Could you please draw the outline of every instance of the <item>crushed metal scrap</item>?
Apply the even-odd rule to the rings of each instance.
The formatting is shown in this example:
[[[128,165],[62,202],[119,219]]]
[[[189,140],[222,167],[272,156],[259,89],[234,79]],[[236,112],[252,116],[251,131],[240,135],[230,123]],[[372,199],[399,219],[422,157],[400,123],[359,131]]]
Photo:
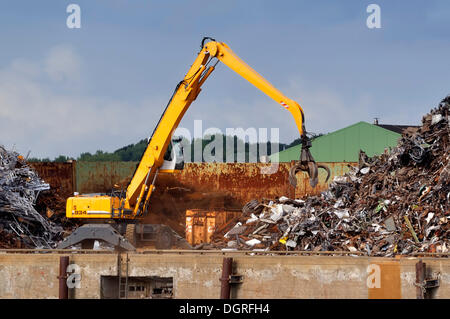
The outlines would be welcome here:
[[[32,248],[53,248],[62,235],[63,230],[61,226],[57,225],[47,218],[39,213],[35,208],[36,201],[40,192],[50,189],[48,184],[41,180],[34,170],[27,164],[24,158],[14,151],[7,151],[4,147],[0,146],[0,247],[5,248],[15,247]]]
[[[438,107],[422,118],[422,126],[405,131],[397,146],[381,155],[370,158],[361,150],[360,154],[359,167],[353,167],[347,175],[335,177],[328,189],[319,196],[312,196],[303,200],[281,197],[274,200],[251,201],[243,207],[242,214],[216,230],[209,245],[202,245],[202,249],[219,248],[226,250],[288,250],[311,251],[346,251],[363,253],[372,256],[390,256],[415,254],[419,252],[434,253],[448,253],[450,244],[450,167],[449,118],[450,96],[442,101]]]

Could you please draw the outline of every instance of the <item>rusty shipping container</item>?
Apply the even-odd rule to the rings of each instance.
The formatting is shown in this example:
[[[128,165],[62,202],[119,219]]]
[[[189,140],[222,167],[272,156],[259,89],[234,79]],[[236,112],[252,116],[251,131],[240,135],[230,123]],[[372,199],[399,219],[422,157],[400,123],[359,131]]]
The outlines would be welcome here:
[[[51,188],[57,190],[60,194],[67,195],[73,194],[76,188],[75,169],[75,162],[67,162],[63,163],[53,162],[32,162],[28,164],[30,164],[36,171],[41,178],[47,183],[49,183]]]
[[[214,232],[219,226],[223,225],[242,212],[239,210],[210,210],[192,209],[186,211],[186,240],[193,246],[203,243],[211,243],[211,237]]]
[[[106,192],[111,190],[115,184],[120,184],[126,179],[131,177],[135,170],[138,163],[136,162],[92,162],[78,161],[76,164],[76,188],[79,193],[84,194],[89,193]]]
[[[264,198],[273,198],[279,196],[286,196],[292,198],[301,198],[310,195],[315,195],[327,189],[329,184],[335,176],[339,176],[344,174],[349,171],[349,167],[357,165],[357,163],[320,163],[326,165],[330,168],[331,174],[329,181],[325,183],[326,175],[325,171],[319,169],[319,184],[313,189],[309,184],[309,179],[306,173],[301,173],[297,175],[298,179],[298,183],[295,189],[288,183],[288,177],[291,163],[279,163],[278,167],[270,174],[264,173],[264,169],[270,166],[266,164],[256,163],[188,163],[180,174],[178,179],[180,183],[193,188],[199,191],[211,192],[212,191],[218,191],[230,194],[243,204],[253,199]]]
[[[251,199],[266,198],[272,198],[283,195],[293,198],[299,198],[320,193],[326,189],[334,177],[342,175],[349,171],[349,166],[356,166],[358,163],[322,163],[329,167],[331,172],[330,180],[325,184],[326,172],[319,169],[319,183],[314,189],[310,187],[307,173],[298,173],[298,186],[294,189],[288,182],[288,176],[291,163],[280,163],[271,174],[265,174],[263,169],[268,167],[268,164],[254,163],[187,163],[182,171],[173,175],[170,179],[174,183],[192,190],[198,193],[209,193],[213,192],[227,194],[243,205]],[[83,194],[110,191],[114,184],[121,184],[126,186],[136,168],[137,162],[74,162],[63,163],[46,162],[40,163],[30,163],[44,180],[50,184],[52,188],[60,190],[65,194],[71,194],[75,191]],[[163,176],[157,182],[157,186],[165,186]]]
[[[271,199],[281,196],[286,196],[292,198],[301,198],[306,196],[320,193],[328,187],[328,183],[336,176],[342,175],[348,171],[350,167],[358,163],[324,163],[330,168],[331,174],[329,182],[325,183],[325,174],[324,170],[319,170],[319,183],[316,188],[312,189],[309,184],[307,173],[298,174],[298,184],[295,189],[287,182],[291,163],[279,163],[269,175],[263,171],[268,168],[270,164],[254,163],[186,163],[184,170],[175,174],[165,174],[161,173],[156,182],[156,190],[151,199],[151,210],[146,223],[163,223],[169,225],[179,233],[184,235],[186,228],[186,217],[185,213],[187,209],[200,209],[212,211],[217,208],[224,210],[239,209],[249,201],[253,199]],[[70,196],[75,191],[84,194],[110,191],[115,183],[125,187],[130,179],[138,162],[90,162],[52,163],[31,163],[39,175],[63,196]]]
[[[298,184],[295,189],[287,182],[291,163],[279,163],[272,172],[268,174],[263,171],[269,167],[269,164],[255,163],[187,163],[182,171],[171,178],[184,187],[190,188],[198,192],[220,192],[228,194],[243,204],[254,198],[272,198],[283,195],[289,197],[301,198],[310,195],[318,194],[327,188],[330,181],[336,176],[342,175],[348,171],[350,166],[354,166],[358,163],[321,163],[329,166],[331,173],[330,180],[325,184],[326,173],[319,169],[319,183],[314,189],[310,187],[307,173],[298,174]],[[81,193],[92,193],[110,191],[113,185],[130,179],[138,162],[76,162],[76,190]]]

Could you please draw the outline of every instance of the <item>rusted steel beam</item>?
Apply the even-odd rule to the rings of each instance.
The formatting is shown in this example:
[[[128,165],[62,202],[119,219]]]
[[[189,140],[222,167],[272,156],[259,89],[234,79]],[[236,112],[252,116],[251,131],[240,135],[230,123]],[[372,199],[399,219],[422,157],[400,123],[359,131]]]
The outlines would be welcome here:
[[[59,283],[59,299],[68,299],[68,295],[67,276],[67,268],[69,264],[69,257],[67,256],[62,256],[60,257],[59,276],[58,275]]]
[[[230,299],[230,281],[232,270],[233,258],[223,258],[222,275],[220,279],[221,283],[221,288],[220,299]]]
[[[425,283],[426,268],[426,264],[421,261],[423,260],[419,260],[419,262],[415,264],[416,270],[416,298],[419,299],[424,299],[425,295],[424,291],[425,291],[424,287]]]

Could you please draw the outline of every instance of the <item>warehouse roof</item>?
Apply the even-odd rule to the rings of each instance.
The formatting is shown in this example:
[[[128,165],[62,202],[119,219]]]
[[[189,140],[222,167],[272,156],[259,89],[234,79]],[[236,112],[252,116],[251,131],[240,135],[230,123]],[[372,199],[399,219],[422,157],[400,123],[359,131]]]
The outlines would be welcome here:
[[[358,158],[359,150],[363,150],[369,156],[379,155],[387,148],[396,146],[401,134],[388,129],[362,121],[354,124],[331,133],[326,134],[312,140],[311,153],[317,162],[357,162]],[[276,162],[278,157],[278,162],[289,162],[293,160],[298,160],[301,148],[301,145],[297,145],[275,154],[271,155],[271,160]]]

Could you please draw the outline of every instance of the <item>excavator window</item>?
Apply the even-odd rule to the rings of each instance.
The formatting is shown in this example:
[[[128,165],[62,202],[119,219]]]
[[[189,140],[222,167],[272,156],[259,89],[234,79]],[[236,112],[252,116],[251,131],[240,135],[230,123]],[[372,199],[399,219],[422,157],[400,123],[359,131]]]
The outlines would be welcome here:
[[[167,161],[171,161],[173,160],[173,156],[172,151],[173,147],[172,142],[171,142],[168,147],[164,156],[164,160]]]
[[[162,168],[163,169],[171,169],[180,170],[184,168],[184,163],[183,148],[181,145],[181,138],[179,139],[172,139],[171,143],[170,143],[164,156],[164,162],[165,162]]]
[[[181,144],[181,139],[180,141],[175,143],[174,146],[174,151],[176,154],[176,159],[175,170],[182,170],[184,167],[184,159],[183,148]]]

